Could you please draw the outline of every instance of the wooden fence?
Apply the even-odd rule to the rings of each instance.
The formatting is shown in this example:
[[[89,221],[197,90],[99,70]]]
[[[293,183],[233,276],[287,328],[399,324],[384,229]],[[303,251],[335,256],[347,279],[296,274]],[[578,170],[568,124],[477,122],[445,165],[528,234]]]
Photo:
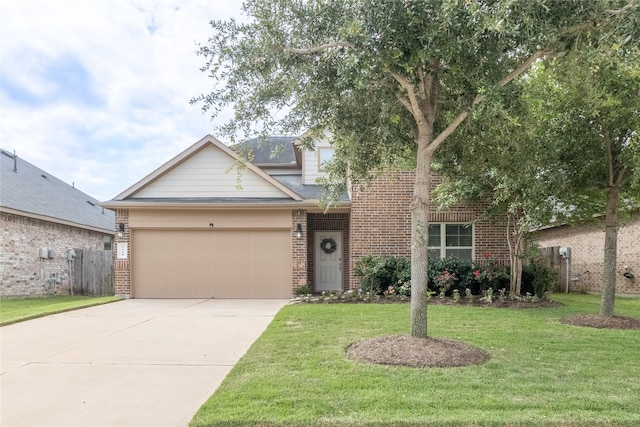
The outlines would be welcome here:
[[[114,278],[113,257],[111,251],[89,250],[85,250],[75,249],[76,255],[75,259],[72,263],[72,271],[73,295],[84,295],[105,296],[114,294]]]
[[[558,271],[557,280],[556,279],[555,289],[551,289],[556,292],[564,292],[565,290],[566,273],[565,269],[563,265],[563,259],[560,254],[560,249],[559,245],[554,247],[545,247],[540,249],[540,255],[544,263]]]

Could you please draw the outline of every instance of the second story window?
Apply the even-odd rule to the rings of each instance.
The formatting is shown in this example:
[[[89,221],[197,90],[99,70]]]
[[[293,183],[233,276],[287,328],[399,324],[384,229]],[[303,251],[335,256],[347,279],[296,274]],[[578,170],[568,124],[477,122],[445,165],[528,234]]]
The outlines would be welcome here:
[[[324,171],[327,163],[331,161],[335,153],[335,149],[331,147],[319,147],[318,150],[318,171]]]

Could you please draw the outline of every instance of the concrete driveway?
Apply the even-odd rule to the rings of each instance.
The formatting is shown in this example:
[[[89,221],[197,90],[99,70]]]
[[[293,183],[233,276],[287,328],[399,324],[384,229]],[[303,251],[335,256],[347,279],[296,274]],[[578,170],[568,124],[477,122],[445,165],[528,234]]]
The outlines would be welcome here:
[[[167,426],[174,427],[187,425],[197,410],[220,384],[229,371],[287,302],[283,300],[143,300],[133,299],[32,320],[0,328],[1,361],[0,370],[0,424],[4,427],[35,426],[41,427],[52,426],[68,427],[79,426]]]

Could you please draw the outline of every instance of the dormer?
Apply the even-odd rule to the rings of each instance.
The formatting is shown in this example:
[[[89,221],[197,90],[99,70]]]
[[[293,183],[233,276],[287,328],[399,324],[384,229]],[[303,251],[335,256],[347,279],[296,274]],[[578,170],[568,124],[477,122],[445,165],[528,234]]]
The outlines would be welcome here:
[[[302,181],[303,185],[316,185],[317,178],[326,176],[325,165],[332,159],[335,152],[334,148],[328,140],[324,138],[318,138],[314,140],[314,150],[308,150],[303,148],[300,150],[302,158]]]

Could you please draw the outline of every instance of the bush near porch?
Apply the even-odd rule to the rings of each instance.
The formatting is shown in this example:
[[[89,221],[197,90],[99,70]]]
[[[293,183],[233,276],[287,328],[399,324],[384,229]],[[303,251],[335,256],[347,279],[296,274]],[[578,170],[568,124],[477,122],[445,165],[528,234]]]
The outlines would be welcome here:
[[[428,265],[428,286],[431,291],[437,293],[442,291],[449,297],[456,291],[463,296],[468,288],[472,295],[483,295],[488,289],[497,294],[500,289],[509,290],[509,266],[500,265],[486,255],[482,260],[475,262],[466,261],[453,257],[431,260]],[[393,288],[393,293],[397,295],[410,295],[411,283],[410,261],[405,258],[393,256],[376,256],[368,255],[356,262],[354,273],[360,280],[362,291],[374,294],[381,295]],[[556,272],[540,261],[533,259],[523,266],[523,276],[522,295],[529,294],[541,297],[553,286]]]

